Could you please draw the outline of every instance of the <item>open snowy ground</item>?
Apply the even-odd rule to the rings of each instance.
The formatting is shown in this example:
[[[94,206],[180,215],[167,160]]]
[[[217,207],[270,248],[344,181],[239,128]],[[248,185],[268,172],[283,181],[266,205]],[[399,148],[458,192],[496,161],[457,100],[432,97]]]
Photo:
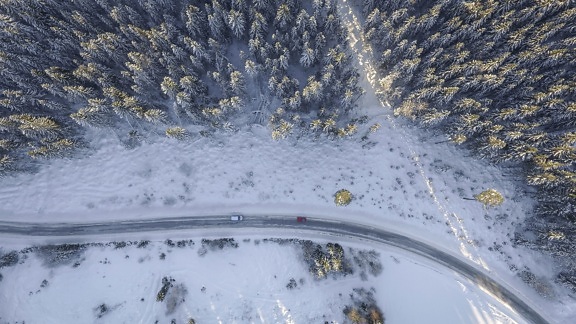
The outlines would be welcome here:
[[[232,244],[211,248],[200,240],[148,241],[135,241],[127,246],[113,244],[92,246],[61,257],[57,263],[55,255],[44,251],[22,253],[18,264],[3,269],[3,279],[0,285],[0,323],[171,323],[189,323],[190,318],[199,323],[345,323],[345,306],[356,307],[361,303],[376,302],[389,323],[523,323],[522,318],[466,280],[426,260],[382,246],[373,246],[351,241],[343,243],[344,258],[349,260],[354,270],[352,274],[329,275],[324,279],[315,279],[304,262],[301,244],[292,243],[280,244],[251,234],[250,238],[236,237]],[[163,277],[171,284],[162,301],[156,299],[163,286]],[[368,262],[376,265],[372,274]],[[363,258],[369,250],[377,253]],[[314,242],[325,246],[327,241]],[[355,255],[360,261],[353,261]]]
[[[372,68],[369,48],[362,42],[355,16],[343,5],[341,13],[350,31],[351,42],[364,77],[362,87],[367,91],[356,114],[368,116],[368,122],[359,127],[359,135],[345,140],[313,139],[295,134],[283,141],[274,141],[265,127],[257,125],[241,128],[238,132],[197,138],[183,142],[167,139],[152,139],[131,150],[126,150],[113,134],[95,131],[95,153],[83,159],[54,160],[41,167],[38,173],[17,175],[0,180],[0,218],[4,220],[46,222],[110,220],[185,215],[207,215],[233,212],[300,214],[350,220],[398,230],[470,260],[535,304],[537,309],[560,324],[576,316],[576,304],[563,289],[552,284],[552,264],[543,256],[512,245],[511,240],[516,226],[524,221],[532,203],[500,169],[466,156],[442,138],[414,129],[391,117],[389,109],[376,98],[374,88],[375,75]],[[503,194],[506,200],[500,207],[486,209],[478,202],[467,199],[491,187]],[[335,207],[333,197],[336,190],[349,189],[356,198],[347,207]],[[159,287],[161,274],[154,280],[149,279],[157,264],[149,262],[141,274],[150,280],[148,294]],[[138,265],[132,265],[142,252],[136,251],[123,264],[128,268],[115,276],[137,272]],[[380,294],[390,287],[383,275],[370,281]],[[14,269],[29,268],[32,273],[43,273],[38,261],[32,259]],[[414,285],[414,276],[401,276],[403,269],[392,283],[405,286]],[[536,275],[532,287],[528,287],[517,276],[527,270]],[[408,303],[395,305],[412,309],[423,307],[414,294]],[[392,323],[394,313],[385,308],[395,300],[382,298],[382,308]],[[107,257],[115,260],[112,265],[119,264],[125,253],[106,251]],[[428,286],[438,294],[434,301],[440,303],[448,292],[443,289]],[[324,295],[324,289],[310,289],[310,300],[324,300],[312,294]],[[86,255],[95,260],[103,259],[103,251],[92,251]],[[368,128],[377,122],[381,127],[377,132],[368,134]],[[86,292],[61,296],[73,300]],[[40,285],[24,276],[20,280],[32,285]],[[310,316],[307,310],[290,316]],[[290,306],[293,312],[299,305],[292,299]],[[0,286],[4,299],[5,291],[6,279]],[[196,294],[197,290],[190,281],[190,293]],[[48,296],[49,288],[36,296]],[[496,318],[476,322],[500,321]],[[405,323],[399,314],[397,323]],[[174,264],[158,263],[165,267]],[[233,262],[224,257],[222,262]],[[112,270],[106,276],[113,278]],[[251,256],[247,261],[256,262]],[[35,307],[43,307],[39,301]],[[452,307],[449,302],[443,307]],[[263,249],[257,253],[268,253]],[[453,278],[446,281],[458,282]]]
[[[537,263],[530,251],[512,247],[510,240],[516,225],[524,220],[529,202],[503,177],[498,169],[466,157],[447,144],[434,144],[434,140],[423,142],[390,122],[384,117],[372,117],[383,126],[366,141],[355,138],[340,141],[300,139],[273,141],[265,129],[257,126],[228,135],[218,135],[212,138],[197,138],[189,142],[179,142],[163,139],[147,143],[133,150],[125,150],[114,137],[101,134],[101,146],[95,154],[85,159],[53,161],[34,175],[25,174],[3,179],[0,189],[0,207],[3,220],[53,222],[71,221],[78,222],[108,219],[128,219],[165,216],[222,214],[237,211],[248,213],[300,214],[350,220],[375,226],[392,227],[469,259],[537,301],[537,293],[525,287],[515,275],[527,267],[545,282],[547,275],[552,276],[548,262]],[[501,207],[486,209],[477,201],[465,200],[488,188],[495,188],[504,194],[506,200]],[[346,207],[334,207],[333,194],[342,187],[350,190],[356,198]],[[560,306],[554,314],[568,316],[573,310]],[[545,294],[562,294],[550,286],[544,286]],[[547,301],[538,301],[538,305],[547,305]]]

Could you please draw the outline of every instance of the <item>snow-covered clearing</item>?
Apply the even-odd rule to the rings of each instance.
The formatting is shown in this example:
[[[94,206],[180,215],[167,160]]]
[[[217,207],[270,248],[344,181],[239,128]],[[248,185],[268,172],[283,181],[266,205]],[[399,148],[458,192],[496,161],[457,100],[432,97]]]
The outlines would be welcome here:
[[[484,162],[470,158],[440,137],[415,129],[392,117],[390,112],[376,97],[373,85],[376,77],[371,67],[370,52],[363,42],[355,16],[343,0],[339,10],[350,32],[350,39],[364,77],[361,85],[366,91],[357,114],[370,117],[354,138],[334,141],[293,135],[286,140],[274,141],[265,127],[257,125],[242,128],[237,132],[197,138],[182,142],[166,138],[152,139],[129,151],[112,134],[94,131],[95,153],[86,158],[50,161],[35,174],[21,174],[1,179],[0,194],[0,216],[2,220],[44,222],[111,220],[186,215],[207,215],[233,212],[297,214],[345,219],[378,226],[395,228],[472,261],[528,299],[535,308],[556,322],[565,322],[576,315],[576,305],[563,290],[549,283],[552,265],[542,256],[510,244],[515,227],[524,220],[531,204],[502,171]],[[187,306],[197,322],[249,322],[241,316],[251,316],[253,322],[321,322],[324,314],[339,323],[343,317],[341,309],[351,289],[360,285],[376,288],[378,302],[390,323],[439,322],[486,323],[507,321],[490,298],[452,273],[397,251],[381,251],[385,273],[364,283],[357,277],[317,282],[307,279],[304,285],[288,294],[285,285],[290,276],[304,276],[306,272],[299,263],[285,261],[296,256],[290,249],[267,245],[241,244],[243,252],[227,251],[208,253],[198,264],[196,250],[174,249],[166,263],[157,259],[163,244],[156,243],[144,251],[130,247],[122,250],[90,249],[82,266],[46,269],[33,257],[21,265],[0,270],[5,277],[0,286],[1,310],[9,321],[24,319],[23,314],[31,316],[54,316],[55,322],[88,322],[94,319],[93,309],[103,302],[118,309],[107,314],[106,322],[149,322],[166,311],[152,298],[160,287],[162,276],[171,276],[188,287],[187,304],[177,310],[183,317]],[[470,198],[488,188],[498,189],[507,199],[501,206],[488,209]],[[352,192],[355,198],[347,207],[334,207],[333,194],[343,187]],[[522,282],[516,274],[528,269],[536,275],[535,289]],[[377,132],[368,134],[368,128],[377,122],[381,127]],[[31,317],[26,323],[48,322],[43,318]],[[49,287],[39,289],[42,279],[49,280]],[[70,312],[63,311],[63,305],[70,305]],[[207,287],[206,293],[200,292],[201,284]],[[99,263],[107,257],[111,264]]]
[[[519,316],[466,280],[425,260],[382,246],[376,247],[379,257],[371,261],[382,264],[384,270],[375,277],[366,270],[364,280],[357,262],[353,261],[355,273],[344,276],[340,275],[321,280],[315,279],[304,264],[300,247],[293,244],[279,245],[256,235],[249,238],[237,237],[235,241],[239,247],[209,248],[204,255],[201,240],[174,242],[172,247],[161,241],[153,241],[143,247],[136,244],[124,247],[111,245],[90,247],[60,264],[45,265],[47,257],[37,252],[26,254],[27,258],[16,265],[5,269],[0,298],[0,322],[53,323],[169,323],[173,318],[178,323],[186,323],[190,318],[200,323],[345,323],[344,307],[354,305],[350,295],[361,301],[360,293],[353,289],[375,290],[374,296],[388,323],[523,323]],[[366,249],[365,244],[350,241],[344,243],[345,257],[352,260],[351,247],[355,254]],[[162,278],[174,279],[163,303],[155,299],[162,287]]]

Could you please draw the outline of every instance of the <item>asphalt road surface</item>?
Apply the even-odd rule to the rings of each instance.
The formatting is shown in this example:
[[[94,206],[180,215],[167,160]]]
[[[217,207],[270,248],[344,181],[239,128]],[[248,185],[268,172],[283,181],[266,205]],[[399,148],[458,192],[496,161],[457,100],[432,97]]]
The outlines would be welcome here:
[[[453,270],[477,284],[511,307],[528,321],[532,323],[549,323],[546,319],[515,294],[492,278],[482,270],[450,254],[412,238],[380,228],[373,227],[346,222],[314,218],[308,218],[306,223],[297,223],[295,216],[268,216],[244,215],[244,220],[235,222],[230,220],[229,214],[220,216],[163,218],[157,219],[121,221],[94,223],[34,223],[0,222],[0,233],[33,237],[44,237],[89,236],[94,236],[110,234],[167,231],[207,228],[205,229],[255,228],[296,229],[301,231],[320,232],[358,238],[391,245],[427,258]]]

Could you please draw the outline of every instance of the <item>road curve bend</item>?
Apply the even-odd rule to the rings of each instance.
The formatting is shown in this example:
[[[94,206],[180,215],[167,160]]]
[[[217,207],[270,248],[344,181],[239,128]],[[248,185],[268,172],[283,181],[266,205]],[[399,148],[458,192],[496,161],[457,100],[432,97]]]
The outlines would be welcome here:
[[[244,215],[244,220],[239,222],[232,222],[229,215],[220,215],[203,217],[180,217],[88,223],[40,223],[8,222],[0,221],[0,233],[28,237],[94,237],[99,235],[129,233],[167,231],[196,229],[267,228],[296,229],[300,231],[321,232],[363,239],[396,247],[416,254],[429,259],[453,270],[472,281],[511,307],[528,321],[537,324],[545,324],[550,323],[521,298],[480,269],[453,255],[410,237],[384,229],[342,221],[338,221],[316,218],[308,218],[307,223],[297,223],[294,216],[278,216]]]

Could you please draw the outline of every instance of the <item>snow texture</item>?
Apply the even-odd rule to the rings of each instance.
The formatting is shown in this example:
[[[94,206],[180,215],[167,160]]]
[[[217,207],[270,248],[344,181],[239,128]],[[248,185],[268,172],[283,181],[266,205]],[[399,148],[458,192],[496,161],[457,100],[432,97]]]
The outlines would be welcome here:
[[[388,323],[523,323],[522,318],[466,280],[425,260],[381,246],[377,248],[380,255],[374,261],[382,263],[383,271],[378,275],[361,276],[357,263],[353,274],[318,280],[310,273],[302,259],[301,248],[294,244],[278,244],[259,237],[249,239],[237,236],[238,247],[213,248],[203,255],[198,254],[200,239],[191,244],[169,246],[161,241],[152,241],[143,248],[135,244],[120,248],[106,245],[86,248],[75,265],[65,264],[48,267],[32,252],[25,261],[3,270],[5,277],[1,285],[0,306],[0,322],[53,323],[166,323],[174,319],[181,324],[193,319],[200,323],[345,323],[344,307],[353,304],[351,296],[359,299],[358,289],[372,292]],[[349,257],[351,248],[357,253],[364,249],[364,243],[347,242],[344,246],[345,256]],[[168,287],[161,302],[156,298],[164,284]],[[286,285],[296,282],[291,289]]]

